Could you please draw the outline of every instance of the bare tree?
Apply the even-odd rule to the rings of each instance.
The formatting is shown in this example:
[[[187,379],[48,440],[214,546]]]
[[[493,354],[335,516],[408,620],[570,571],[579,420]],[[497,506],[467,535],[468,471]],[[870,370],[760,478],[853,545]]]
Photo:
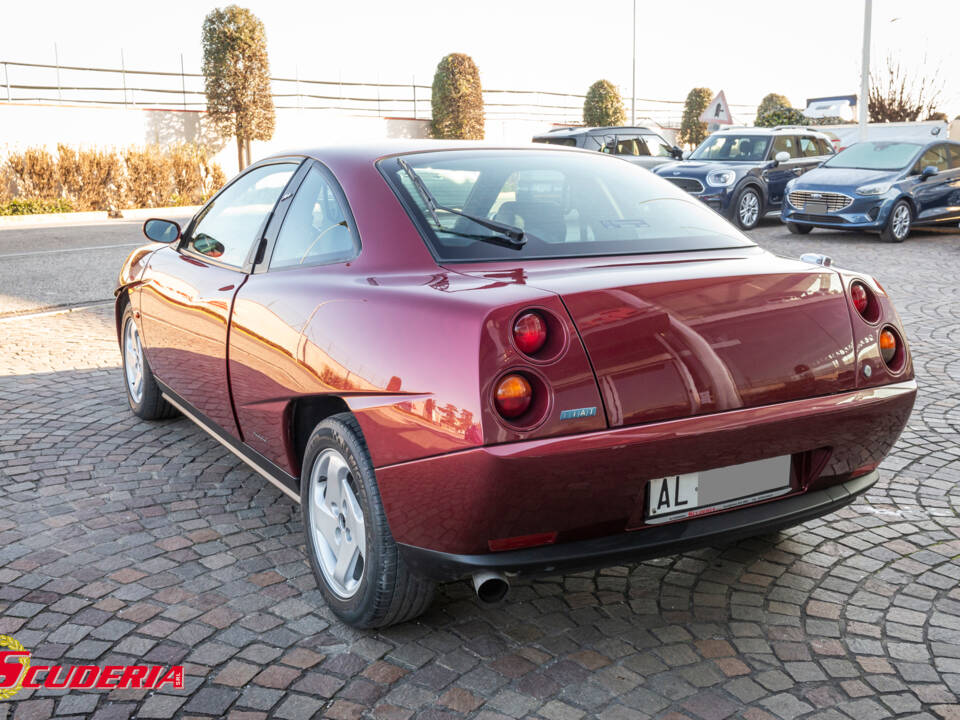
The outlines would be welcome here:
[[[921,116],[926,117],[933,113],[941,95],[943,85],[927,76],[910,75],[890,54],[886,60],[886,69],[878,78],[871,72],[868,110],[871,122],[910,122],[918,120]]]

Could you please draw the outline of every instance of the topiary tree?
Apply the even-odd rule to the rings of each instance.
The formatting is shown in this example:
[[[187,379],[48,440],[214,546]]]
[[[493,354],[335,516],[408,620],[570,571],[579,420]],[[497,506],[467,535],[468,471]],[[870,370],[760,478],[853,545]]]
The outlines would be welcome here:
[[[944,112],[931,112],[926,119],[928,121],[941,121],[948,122],[949,120],[948,115]]]
[[[441,59],[434,76],[431,102],[432,108],[431,137],[442,139],[464,139],[479,140],[484,138],[484,105],[478,67],[468,55],[460,53],[451,53]]]
[[[792,108],[790,101],[785,96],[775,93],[768,93],[761,101],[757,109],[757,115],[758,117],[778,108]]]
[[[616,87],[609,80],[598,80],[590,86],[587,92],[583,108],[583,123],[588,126],[619,126],[626,124],[626,113],[623,101]]]
[[[236,136],[239,170],[251,162],[250,140],[268,140],[272,137],[275,125],[275,113],[271,90],[265,30],[262,22],[248,9],[230,5],[225,8],[212,10],[204,19],[202,36],[203,52],[203,66],[208,114],[223,137]]]
[[[813,124],[811,120],[805,117],[800,110],[789,107],[776,107],[763,114],[758,114],[755,120],[755,125],[759,127],[774,127],[780,125],[808,125]]]
[[[680,132],[678,138],[681,144],[699,145],[707,136],[707,124],[700,121],[699,117],[707,108],[712,97],[712,90],[705,88],[694,88],[688,94],[685,103]]]

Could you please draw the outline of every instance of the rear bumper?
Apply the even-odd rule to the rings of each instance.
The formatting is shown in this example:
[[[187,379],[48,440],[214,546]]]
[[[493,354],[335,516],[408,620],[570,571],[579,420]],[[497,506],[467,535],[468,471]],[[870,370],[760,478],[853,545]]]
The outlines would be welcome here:
[[[795,456],[790,496],[695,520],[697,524],[730,515],[743,513],[751,508],[778,505],[793,507],[802,498],[844,483],[876,467],[897,440],[913,408],[917,383],[908,381],[808,399],[562,437],[553,437],[489,446],[376,468],[378,485],[392,535],[399,544],[447,556],[484,556],[495,567],[499,553],[490,554],[489,541],[545,533],[557,533],[555,549],[583,541],[609,542],[629,531],[628,536],[671,537],[680,542],[691,521],[664,526],[645,525],[644,507],[649,479],[730,466],[782,455]],[[805,474],[796,469],[815,454],[817,467]],[[656,542],[657,552],[673,552]]]
[[[479,554],[452,554],[404,545],[400,546],[405,562],[418,574],[440,580],[455,579],[483,570],[520,574],[544,574],[607,566],[659,557],[741,538],[773,532],[834,511],[850,503],[859,495],[872,487],[878,481],[878,470],[867,475],[830,487],[733,511],[617,535],[581,541],[506,552]]]

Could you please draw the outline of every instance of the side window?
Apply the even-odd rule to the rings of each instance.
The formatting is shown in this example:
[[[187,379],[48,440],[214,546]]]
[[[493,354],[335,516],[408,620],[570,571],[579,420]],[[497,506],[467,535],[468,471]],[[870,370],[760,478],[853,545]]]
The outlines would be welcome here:
[[[672,157],[672,148],[661,137],[654,135],[646,135],[641,138],[642,142],[646,144],[647,148],[647,154],[657,157]]]
[[[954,170],[960,168],[960,145],[950,145],[951,162],[951,166]]]
[[[286,184],[296,170],[297,165],[284,163],[262,166],[250,171],[231,184],[211,203],[205,208],[189,239],[188,248],[194,252],[216,259],[221,262],[238,267],[242,266]]]
[[[817,143],[816,139],[811,137],[801,137],[799,140],[799,147],[803,157],[816,157],[823,154],[820,147]]]
[[[949,169],[948,146],[943,144],[939,144],[932,147],[925,151],[921,157],[918,166],[920,173],[926,167],[932,165],[936,167],[941,173]]]
[[[617,140],[616,155],[642,156],[646,156],[650,154],[646,145],[639,137],[633,136],[618,136]]]
[[[324,174],[314,166],[309,171],[291,204],[278,235],[270,262],[271,269],[304,265],[314,265],[348,260],[356,255],[357,246],[337,194]]]
[[[817,138],[816,141],[820,149],[820,155],[830,155],[834,154],[834,150],[831,141],[820,138]]]
[[[772,151],[773,158],[780,152],[787,152],[791,158],[798,158],[802,156],[799,150],[797,138],[793,136],[777,135],[774,139]]]

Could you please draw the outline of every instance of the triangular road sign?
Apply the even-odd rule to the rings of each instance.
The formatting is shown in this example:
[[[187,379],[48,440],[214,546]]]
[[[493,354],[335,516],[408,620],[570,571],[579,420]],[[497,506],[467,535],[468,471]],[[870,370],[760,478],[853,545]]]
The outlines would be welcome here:
[[[710,103],[706,109],[699,118],[701,122],[725,125],[730,125],[734,123],[723,91],[721,90],[715,98]]]

